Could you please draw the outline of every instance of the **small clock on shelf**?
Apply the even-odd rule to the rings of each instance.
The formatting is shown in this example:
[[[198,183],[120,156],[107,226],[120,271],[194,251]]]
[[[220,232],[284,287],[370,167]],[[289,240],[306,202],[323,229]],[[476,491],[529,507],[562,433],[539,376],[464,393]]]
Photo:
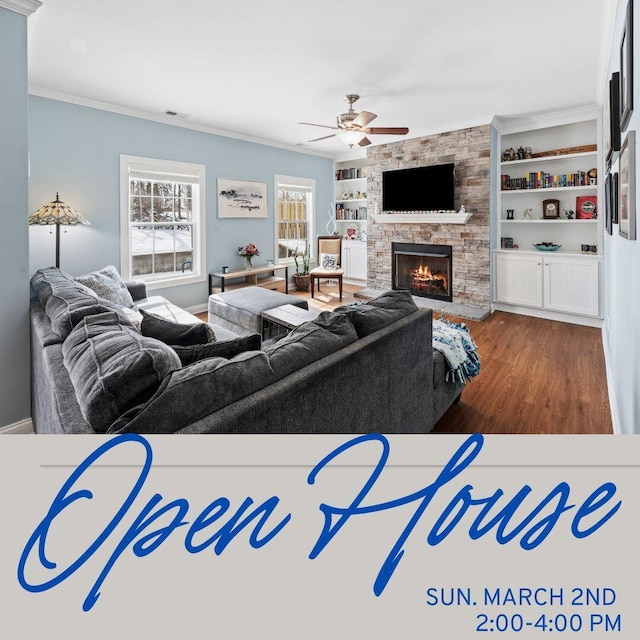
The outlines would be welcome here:
[[[547,199],[542,202],[543,208],[543,219],[555,219],[559,218],[560,205],[559,200],[555,199]]]

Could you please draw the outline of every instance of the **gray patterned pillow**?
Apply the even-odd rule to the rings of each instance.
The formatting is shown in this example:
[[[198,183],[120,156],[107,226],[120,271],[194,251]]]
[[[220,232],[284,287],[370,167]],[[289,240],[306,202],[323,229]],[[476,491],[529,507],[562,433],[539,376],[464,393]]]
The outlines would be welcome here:
[[[321,268],[329,270],[336,269],[338,261],[339,256],[336,254],[327,254],[321,253],[319,261]]]
[[[100,270],[74,278],[74,280],[91,289],[96,292],[98,296],[119,305],[127,307],[133,307],[134,303],[131,295],[115,266],[109,265]]]

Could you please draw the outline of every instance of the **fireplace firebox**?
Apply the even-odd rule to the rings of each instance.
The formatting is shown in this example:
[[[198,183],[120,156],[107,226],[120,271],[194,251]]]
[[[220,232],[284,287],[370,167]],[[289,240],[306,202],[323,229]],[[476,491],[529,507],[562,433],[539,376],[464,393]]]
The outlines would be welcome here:
[[[407,243],[392,243],[392,289],[407,289],[414,295],[448,302],[452,302],[452,247],[448,245],[434,245]]]

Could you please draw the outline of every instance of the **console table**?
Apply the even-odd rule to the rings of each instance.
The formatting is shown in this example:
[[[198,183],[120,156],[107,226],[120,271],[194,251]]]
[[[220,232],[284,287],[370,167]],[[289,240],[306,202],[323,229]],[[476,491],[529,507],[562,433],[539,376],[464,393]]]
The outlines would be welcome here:
[[[214,279],[220,280],[220,292],[236,289],[248,286],[259,286],[272,289],[277,288],[279,284],[284,281],[285,289],[285,293],[288,293],[288,265],[278,265],[274,264],[250,268],[252,269],[238,269],[230,271],[226,273],[220,272],[213,272],[209,273],[209,294],[213,293],[214,283]],[[241,283],[225,284],[225,280],[243,279]],[[284,278],[280,276],[276,276],[275,272],[284,270],[285,274]],[[271,272],[271,276],[259,278],[260,274],[267,274]]]

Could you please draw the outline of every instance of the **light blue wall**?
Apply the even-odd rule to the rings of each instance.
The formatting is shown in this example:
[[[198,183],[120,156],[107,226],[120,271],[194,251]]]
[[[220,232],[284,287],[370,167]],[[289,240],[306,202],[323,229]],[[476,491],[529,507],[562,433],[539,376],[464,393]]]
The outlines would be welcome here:
[[[0,219],[3,223],[0,238],[0,271],[2,282],[0,297],[0,326],[2,333],[0,344],[0,427],[16,423],[30,417],[29,354],[29,330],[28,307],[29,292],[28,233],[27,221],[28,205],[28,188],[27,47],[27,20],[25,16],[0,7],[0,194]]]
[[[636,241],[630,241],[619,236],[618,225],[614,225],[613,235],[604,234],[604,265],[605,315],[604,338],[608,355],[609,374],[612,381],[613,411],[622,433],[640,433],[640,232]],[[640,211],[638,195],[640,191],[640,129],[640,46],[636,46],[634,53],[634,67],[636,71],[634,81],[634,111],[626,130],[636,130],[636,219],[640,224]],[[626,0],[619,0],[618,12],[610,59],[608,78],[612,72],[619,70],[619,44],[624,22]],[[634,23],[635,41],[639,43],[640,23],[636,9]],[[613,167],[613,172],[618,170],[617,161]]]
[[[91,227],[73,227],[61,236],[61,268],[73,274],[83,273],[110,264],[120,265],[120,194],[119,162],[121,154],[197,163],[206,165],[207,230],[207,270],[219,269],[221,265],[241,266],[241,258],[236,255],[238,246],[251,242],[261,248],[261,259],[274,257],[273,183],[275,173],[316,179],[317,199],[316,230],[324,231],[333,194],[333,161],[329,159],[211,134],[49,99],[31,96],[29,100],[30,152],[31,175],[29,193],[29,210],[34,211],[60,193],[61,199],[75,208],[91,222]],[[268,219],[217,219],[216,182],[218,177],[266,182],[268,187]],[[47,229],[31,227],[30,232],[29,272],[54,264],[54,239]],[[157,292],[183,307],[205,304],[207,296],[207,283],[162,289]]]

